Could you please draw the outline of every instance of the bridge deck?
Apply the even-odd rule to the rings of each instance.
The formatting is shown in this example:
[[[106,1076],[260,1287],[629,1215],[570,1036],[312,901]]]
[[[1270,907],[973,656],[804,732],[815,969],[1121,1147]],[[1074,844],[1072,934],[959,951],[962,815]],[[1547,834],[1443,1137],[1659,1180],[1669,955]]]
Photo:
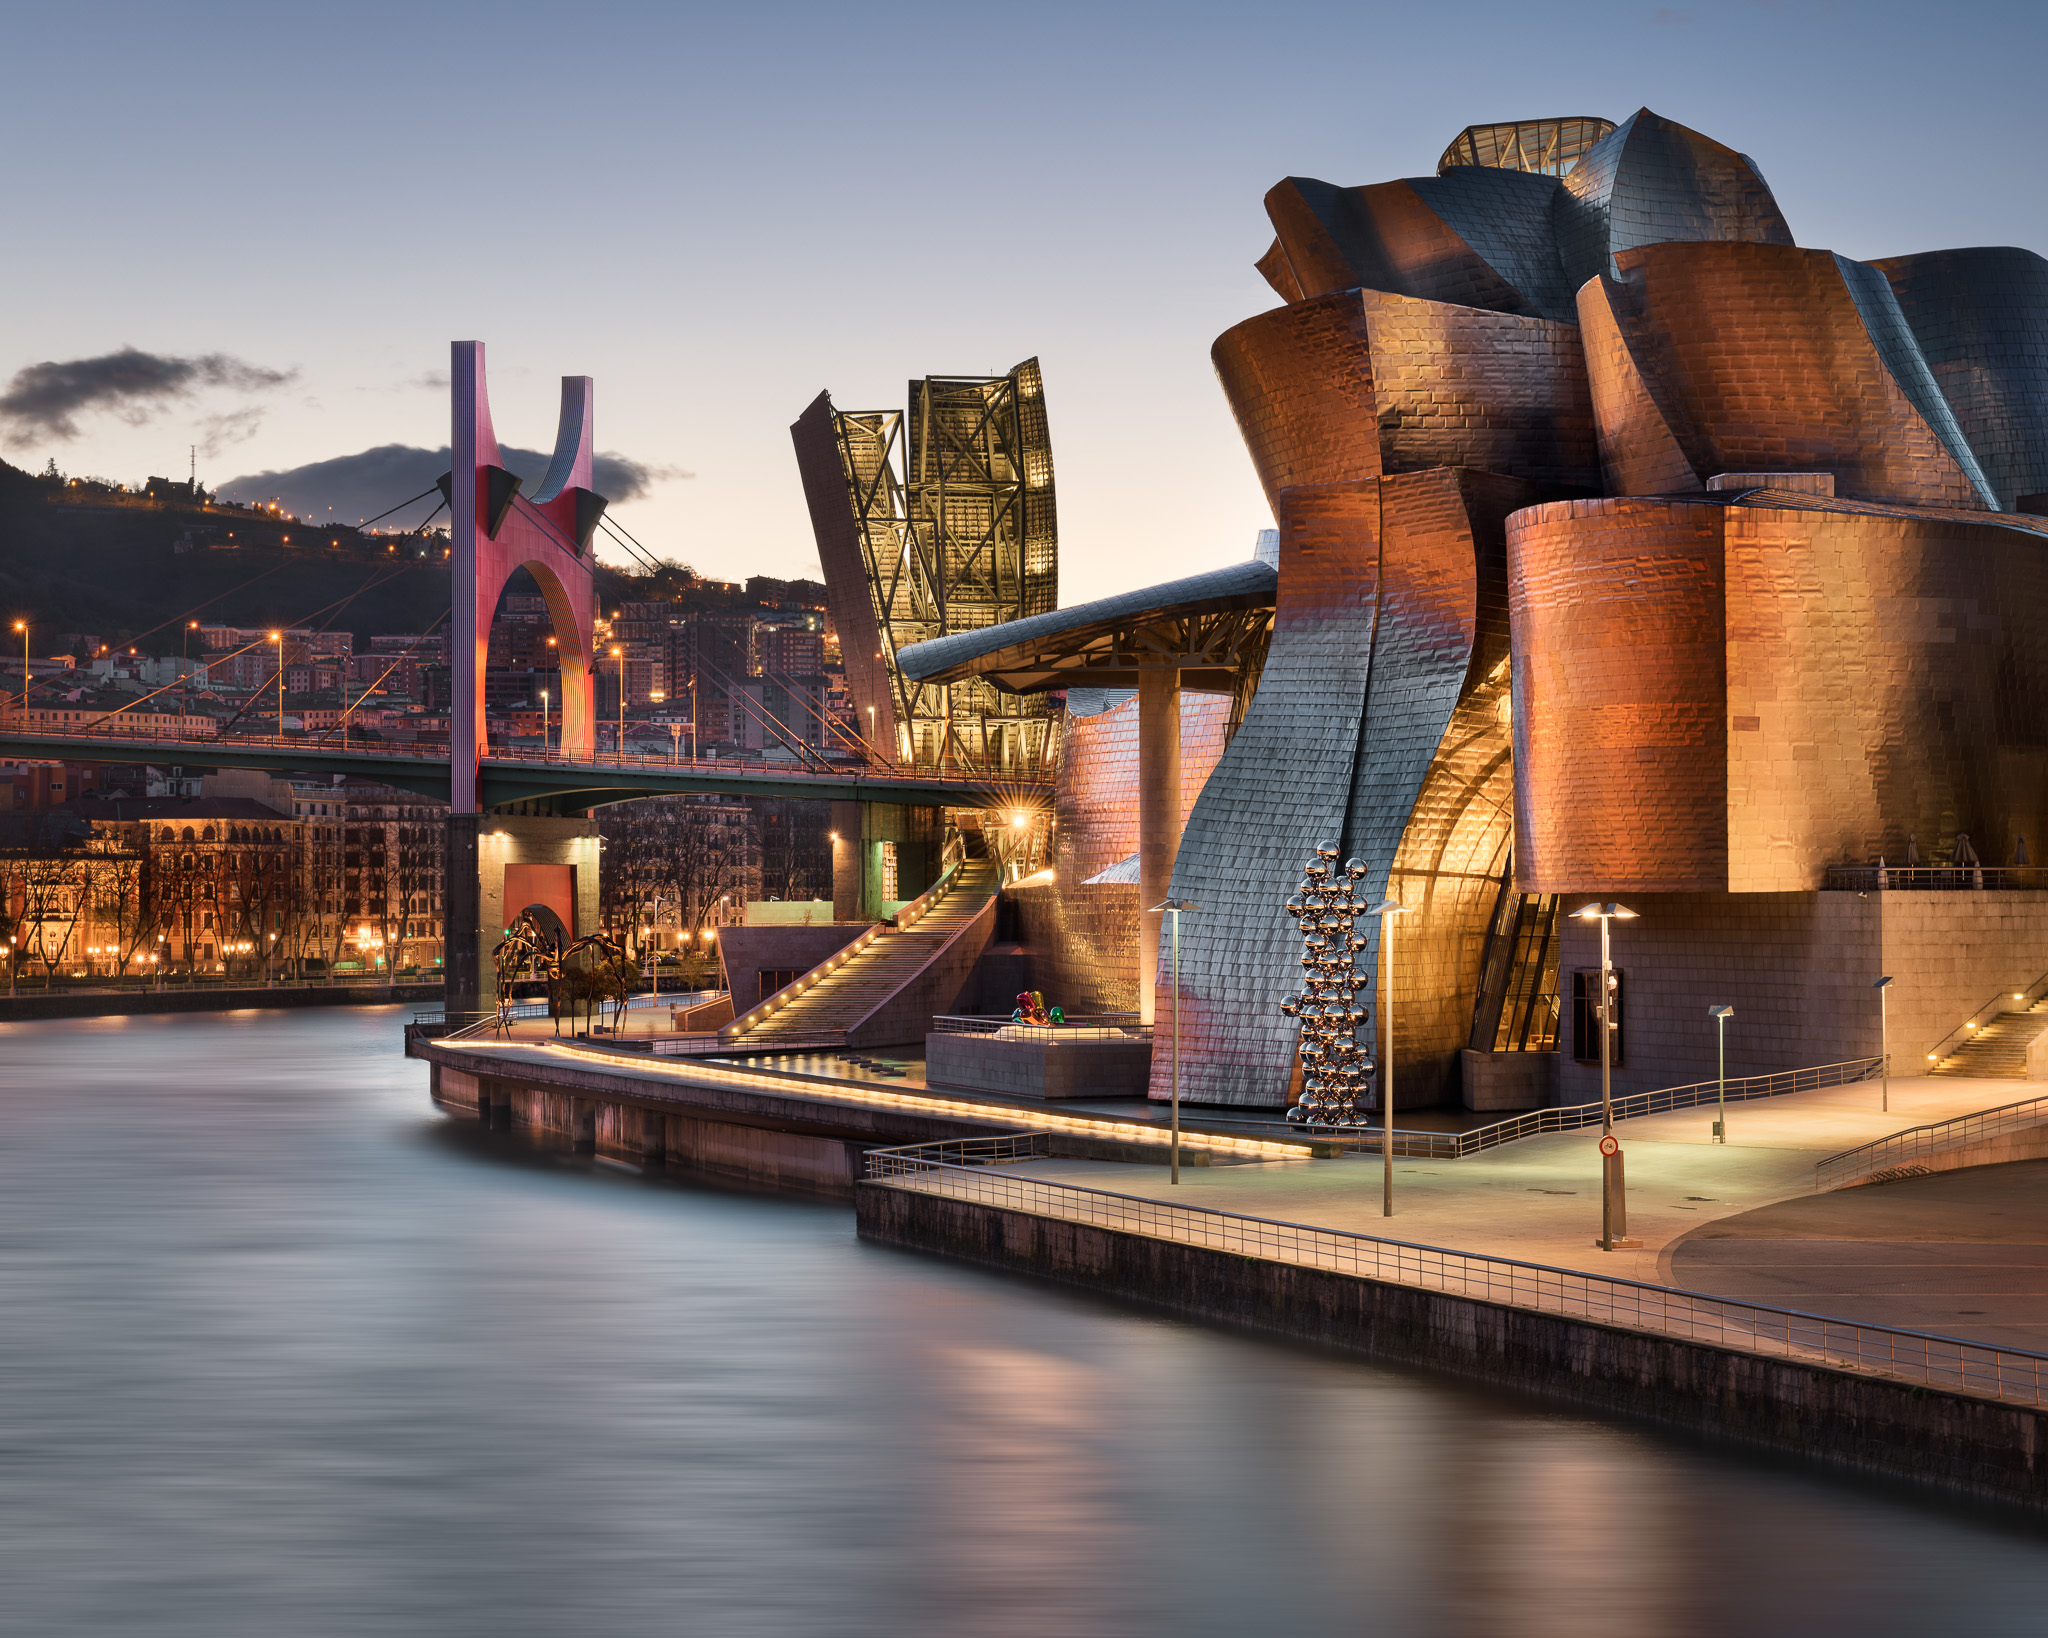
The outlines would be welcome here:
[[[1050,797],[1051,783],[926,769],[815,765],[720,758],[682,758],[600,752],[586,758],[496,749],[480,761],[479,806],[488,809],[529,801],[546,801],[564,811],[580,811],[609,802],[650,795],[708,793],[969,807],[1032,806]],[[154,739],[128,733],[22,733],[0,723],[0,759],[161,763],[290,771],[351,773],[445,801],[450,791],[447,752],[387,745],[345,749],[291,736],[236,736],[219,740]]]

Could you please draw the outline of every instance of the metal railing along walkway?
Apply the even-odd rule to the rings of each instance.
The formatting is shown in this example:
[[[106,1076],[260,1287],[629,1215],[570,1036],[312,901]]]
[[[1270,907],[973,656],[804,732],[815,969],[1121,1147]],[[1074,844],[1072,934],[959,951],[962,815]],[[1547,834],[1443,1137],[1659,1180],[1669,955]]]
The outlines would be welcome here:
[[[2048,1405],[2048,1355],[1737,1301],[1544,1265],[1149,1199],[1003,1171],[1004,1164],[1051,1155],[1051,1142],[1043,1133],[1021,1133],[1005,1140],[973,1140],[868,1151],[867,1178],[878,1183],[1045,1217],[1531,1310],[2031,1406]]]
[[[2018,865],[1923,865],[1907,867],[1875,864],[1859,866],[1829,865],[1824,872],[1824,888],[1831,891],[1876,891],[2037,890],[2048,889],[2048,866]]]
[[[1532,1111],[1462,1133],[1394,1128],[1395,1155],[1420,1158],[1459,1159],[1513,1141],[1546,1133],[1579,1130],[1603,1123],[1603,1106],[1597,1102]],[[1861,1082],[1879,1076],[1883,1060],[1872,1057],[1763,1075],[1728,1079],[1725,1083],[1726,1101],[1733,1103]],[[1613,1098],[1613,1117],[1618,1121],[1716,1103],[1724,1083],[1707,1081]],[[1383,1134],[1378,1127],[1336,1128],[1300,1123],[1288,1129],[1320,1141],[1334,1141],[1379,1152]]]
[[[483,765],[532,765],[566,770],[615,771],[784,779],[948,787],[985,794],[993,790],[1011,797],[1050,790],[1050,781],[1002,773],[885,763],[879,760],[805,761],[741,757],[692,756],[593,748],[570,751],[498,744],[478,747]],[[104,745],[114,740],[128,750],[191,751],[195,760],[230,758],[235,750],[303,753],[308,756],[448,764],[451,756],[446,742],[344,740],[317,732],[278,735],[241,733],[202,738],[155,737],[97,722],[75,731],[38,726],[15,730],[7,737],[54,744]],[[0,732],[13,726],[0,712]]]
[[[1832,1190],[1863,1181],[1909,1164],[1922,1157],[1951,1150],[1982,1140],[2048,1123],[2048,1094],[1907,1129],[1816,1162],[1815,1185],[1818,1190]]]

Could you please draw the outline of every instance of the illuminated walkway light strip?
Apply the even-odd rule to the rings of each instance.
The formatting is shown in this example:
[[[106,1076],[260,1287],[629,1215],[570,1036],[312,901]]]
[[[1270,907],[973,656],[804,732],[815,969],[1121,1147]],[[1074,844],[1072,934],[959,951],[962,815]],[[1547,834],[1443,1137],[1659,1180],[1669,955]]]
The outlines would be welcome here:
[[[809,1102],[848,1102],[980,1120],[1012,1122],[1021,1127],[1166,1147],[1172,1134],[1147,1124],[1104,1120],[927,1095],[873,1089],[854,1083],[835,1084],[828,1090],[815,1081],[788,1080],[770,1073],[729,1071],[701,1064],[683,1065],[657,1059],[629,1065],[608,1063],[603,1066],[629,1079],[651,1079],[658,1075],[686,1083],[712,1083],[733,1089],[759,1091],[765,1088]],[[1306,1145],[1199,1133],[1187,1135],[1201,1149],[1264,1159],[1307,1159]],[[565,1044],[476,1040],[461,1042],[462,1051],[491,1049],[541,1053],[572,1058],[582,1067],[591,1067],[591,1055]]]

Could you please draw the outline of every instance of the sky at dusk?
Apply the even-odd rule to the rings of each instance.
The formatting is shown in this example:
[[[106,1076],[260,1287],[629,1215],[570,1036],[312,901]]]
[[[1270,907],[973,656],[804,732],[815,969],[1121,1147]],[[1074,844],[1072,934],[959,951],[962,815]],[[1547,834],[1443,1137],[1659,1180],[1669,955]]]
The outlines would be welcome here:
[[[1045,372],[1058,484],[1065,603],[1241,559],[1270,518],[1207,358],[1217,333],[1278,301],[1251,265],[1270,240],[1261,195],[1289,173],[1351,185],[1431,172],[1444,145],[1467,123],[1652,108],[1754,157],[1802,244],[1864,257],[1961,245],[2048,246],[2039,68],[2048,42],[2048,7],[1682,0],[1673,4],[800,6],[202,4],[7,7],[8,92],[0,118],[13,195],[0,289],[0,456],[128,481],[184,473],[191,443],[207,483],[408,445],[445,445],[449,340],[487,341],[500,439],[546,449],[563,373],[596,377],[598,446],[623,458],[615,515],[647,546],[719,577],[817,572],[787,426],[823,387],[843,410],[900,407],[911,374],[997,372],[1035,353]],[[136,391],[96,397],[89,362],[129,350]]]

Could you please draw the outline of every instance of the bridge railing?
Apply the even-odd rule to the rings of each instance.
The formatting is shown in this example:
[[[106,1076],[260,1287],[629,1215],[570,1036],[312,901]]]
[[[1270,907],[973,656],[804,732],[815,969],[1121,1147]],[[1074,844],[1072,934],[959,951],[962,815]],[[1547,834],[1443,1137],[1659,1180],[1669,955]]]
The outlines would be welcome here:
[[[823,782],[877,780],[982,790],[993,784],[1025,790],[1042,788],[1047,782],[959,769],[869,762],[775,761],[764,758],[702,756],[686,757],[631,751],[592,749],[577,752],[498,744],[478,748],[483,761],[490,764],[526,764],[598,771],[608,769],[805,779]],[[117,739],[130,749],[150,746],[222,753],[237,749],[330,754],[444,763],[450,759],[447,745],[436,742],[342,740],[325,732],[280,735],[239,733],[213,738],[153,737],[139,730],[106,729],[94,725],[75,732],[38,726],[20,738],[57,743],[104,744]],[[0,713],[0,733],[11,726]]]
[[[1484,1303],[1543,1312],[2028,1406],[2048,1405],[2048,1355],[1739,1301],[1534,1263],[1133,1196],[1004,1170],[1005,1163],[1040,1158],[1037,1149],[971,1151],[966,1145],[935,1144],[869,1151],[865,1162],[868,1181],[1046,1218],[1469,1298]]]

